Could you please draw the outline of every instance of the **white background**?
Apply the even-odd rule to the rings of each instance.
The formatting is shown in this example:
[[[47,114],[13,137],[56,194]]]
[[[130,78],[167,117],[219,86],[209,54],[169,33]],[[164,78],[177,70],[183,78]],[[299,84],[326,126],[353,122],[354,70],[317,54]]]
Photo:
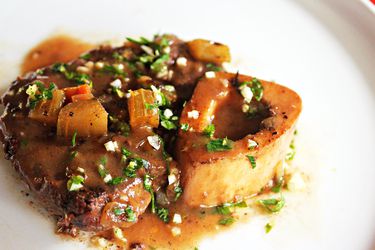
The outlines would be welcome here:
[[[94,0],[78,1],[74,0],[54,1],[13,1],[0,0],[0,87],[2,91],[17,76],[18,64],[27,50],[42,39],[54,33],[65,32],[90,41],[101,41],[135,35],[149,36],[157,32],[170,32],[187,39],[199,37],[216,40],[230,45],[235,63],[239,65],[243,72],[268,80],[274,80],[295,89],[303,98],[304,108],[299,124],[299,130],[297,163],[311,175],[308,194],[290,195],[286,209],[277,217],[275,228],[266,236],[263,227],[269,218],[256,218],[212,239],[205,240],[199,249],[369,249],[375,241],[375,38],[375,15],[357,0],[309,0],[187,1],[146,1]],[[63,240],[53,234],[53,223],[28,205],[27,200],[20,192],[22,186],[7,161],[0,161],[0,249],[85,249],[85,244]]]

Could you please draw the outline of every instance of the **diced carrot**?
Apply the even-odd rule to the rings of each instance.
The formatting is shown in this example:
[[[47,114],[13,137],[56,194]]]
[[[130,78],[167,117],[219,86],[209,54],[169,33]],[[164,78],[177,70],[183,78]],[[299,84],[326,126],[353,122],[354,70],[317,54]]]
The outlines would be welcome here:
[[[89,85],[85,84],[74,87],[72,87],[64,88],[63,90],[65,94],[68,103],[72,101],[72,96],[76,95],[85,94],[91,94],[91,89]]]
[[[75,102],[85,100],[89,100],[94,98],[94,96],[90,93],[86,93],[88,94],[81,94],[73,95],[71,98],[72,102]]]

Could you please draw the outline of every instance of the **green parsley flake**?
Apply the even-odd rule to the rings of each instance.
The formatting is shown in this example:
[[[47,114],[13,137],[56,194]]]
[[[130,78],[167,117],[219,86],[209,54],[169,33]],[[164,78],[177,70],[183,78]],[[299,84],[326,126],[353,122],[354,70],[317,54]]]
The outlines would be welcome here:
[[[235,221],[236,220],[232,217],[228,217],[220,219],[218,223],[221,225],[227,226],[233,224]]]
[[[166,223],[170,222],[169,221],[169,210],[166,208],[156,208],[156,213],[161,220]]]
[[[167,65],[166,65],[169,59],[170,58],[168,54],[164,54],[161,56],[150,65],[150,69],[155,73],[163,73],[167,71]]]
[[[78,154],[78,152],[76,151],[72,151],[70,154],[69,159],[72,161]]]
[[[254,169],[256,168],[256,161],[255,157],[250,155],[246,155],[250,162],[253,170]]]
[[[52,66],[52,71],[56,73],[60,73],[64,75],[66,79],[71,80],[80,85],[84,84],[88,84],[90,86],[94,85],[90,78],[87,74],[69,71],[67,68],[68,65],[63,63],[57,63]]]
[[[224,70],[223,69],[223,68],[214,64],[210,63],[209,63],[205,65],[207,66],[206,67],[208,71],[212,71],[216,72]]]
[[[278,212],[283,208],[285,204],[285,200],[283,196],[282,195],[280,199],[276,199],[272,198],[273,199],[268,199],[258,200],[259,204],[260,204],[269,212],[274,213]]]
[[[180,125],[181,130],[186,131],[184,132],[188,131],[190,126],[188,125],[190,124],[185,123]]]
[[[183,191],[182,187],[179,185],[178,185],[174,188],[175,196],[175,200],[176,202],[181,195],[182,195]]]
[[[122,183],[125,179],[123,177],[119,176],[120,177],[116,177],[112,179],[112,180],[108,182],[108,184],[113,185],[118,185]]]
[[[286,160],[289,161],[293,160],[296,154],[295,143],[294,145],[294,140],[292,140],[289,146],[289,151],[288,151],[286,156]]]
[[[222,151],[226,151],[232,149],[232,147],[233,141],[227,138],[217,138],[219,139],[210,140],[210,141],[206,146],[206,147],[209,152]]]
[[[101,72],[109,74],[112,74],[116,76],[121,76],[125,77],[126,76],[126,72],[124,72],[124,70],[117,65],[104,65],[102,69],[99,71]]]
[[[93,56],[91,54],[87,53],[85,54],[83,54],[79,57],[82,59],[88,60]]]
[[[267,223],[265,226],[265,231],[267,235],[271,230],[272,230],[273,226],[271,223]]]
[[[260,101],[262,99],[263,95],[263,87],[260,81],[256,78],[252,78],[252,80],[247,82],[244,82],[240,84],[240,87],[245,85],[249,85],[250,88],[253,94],[254,98],[258,101]]]
[[[204,128],[203,134],[210,138],[212,138],[215,132],[215,125],[213,124],[208,125],[205,129]]]
[[[232,203],[225,203],[220,206],[217,206],[215,207],[216,213],[223,215],[227,215],[232,213],[231,208],[233,208],[237,207],[242,208],[247,207],[247,203],[244,201],[240,201],[242,202]]]
[[[34,109],[39,102],[45,100],[51,100],[53,95],[52,92],[57,88],[55,84],[51,82],[48,88],[46,88],[43,82],[38,81],[34,81],[32,85],[28,86],[26,92],[29,96],[29,105],[31,109]]]
[[[70,191],[77,191],[83,187],[84,179],[84,177],[80,175],[74,175],[68,180],[67,185],[67,189]]]
[[[75,131],[72,137],[71,143],[72,147],[75,147],[76,145],[76,140],[77,132]]]
[[[130,42],[140,45],[148,45],[152,42],[146,38],[142,37],[139,38],[139,40],[134,39],[129,37],[125,38]]]
[[[120,216],[125,215],[126,221],[130,222],[134,222],[136,221],[136,217],[134,212],[132,208],[128,206],[129,207],[124,208],[121,208],[117,207],[113,209],[113,212],[115,216]]]
[[[151,212],[154,213],[156,212],[155,198],[154,193],[152,187],[152,180],[150,175],[146,174],[144,177],[144,181],[143,182],[145,190],[149,192],[151,195]]]

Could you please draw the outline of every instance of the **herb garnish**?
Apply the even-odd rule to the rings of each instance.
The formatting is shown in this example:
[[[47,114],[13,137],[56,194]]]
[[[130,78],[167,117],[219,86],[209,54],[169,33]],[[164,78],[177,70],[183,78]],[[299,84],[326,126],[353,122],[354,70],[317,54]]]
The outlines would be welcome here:
[[[283,196],[282,195],[280,199],[276,199],[274,198],[268,199],[258,200],[259,204],[260,204],[269,212],[274,213],[278,212],[283,208],[285,204],[285,200]]]
[[[94,85],[93,84],[90,78],[87,74],[69,71],[68,72],[67,65],[68,64],[61,63],[57,63],[52,66],[52,71],[58,73],[62,73],[65,77],[66,79],[71,80],[80,85],[84,84],[88,84],[90,86]]]
[[[263,87],[260,81],[256,78],[252,78],[252,80],[250,81],[244,82],[240,84],[239,88],[241,88],[243,86],[249,85],[250,88],[253,94],[254,98],[258,101],[260,101],[262,99],[263,95]]]
[[[156,213],[161,220],[166,223],[170,222],[169,221],[169,210],[166,208],[156,208]]]
[[[145,190],[149,192],[151,196],[151,212],[154,213],[156,212],[155,199],[154,193],[152,187],[152,180],[150,175],[146,174],[144,177],[144,181],[143,182]]]
[[[85,53],[87,54],[83,54],[79,57],[82,59],[88,60],[93,56],[89,53]]]
[[[235,221],[236,220],[232,217],[225,217],[227,218],[223,218],[219,220],[219,224],[221,225],[225,225],[225,226],[233,224]]]
[[[76,191],[82,188],[83,186],[84,181],[84,177],[80,175],[74,175],[68,180],[67,185],[67,189],[70,191]]]
[[[188,131],[189,127],[189,124],[185,123],[180,125],[181,130],[186,131],[184,132]]]
[[[273,226],[271,223],[267,223],[265,226],[265,231],[267,235],[271,230],[272,230]]]
[[[250,162],[253,170],[254,169],[256,168],[256,161],[255,157],[250,155],[246,155]]]
[[[126,76],[126,72],[117,65],[104,65],[102,69],[99,71],[101,72],[115,75],[116,76],[120,76],[124,77]]]
[[[182,195],[183,191],[182,187],[179,185],[177,185],[174,189],[175,195],[175,199],[173,200],[177,201],[180,196]]]
[[[139,45],[147,45],[151,43],[151,41],[146,38],[142,37],[139,38],[139,40],[134,39],[129,37],[126,38],[126,39],[131,42]]]
[[[76,130],[73,134],[71,142],[71,146],[74,147],[76,146],[76,140],[77,132]]]
[[[227,138],[217,138],[219,139],[214,139],[209,141],[209,142],[206,146],[206,147],[209,152],[222,151],[226,151],[232,149],[232,147],[233,141]]]
[[[141,168],[143,167],[147,167],[149,163],[145,160],[140,158],[134,158],[130,160],[127,166],[123,171],[124,175],[130,178],[135,178],[136,176],[136,171]]]
[[[214,124],[210,124],[203,130],[203,134],[210,138],[212,138],[215,132],[215,126]]]
[[[240,201],[242,202],[232,203],[225,203],[219,206],[217,206],[215,207],[216,213],[224,215],[227,215],[232,213],[231,208],[238,207],[242,208],[247,207],[247,203],[244,201]]]
[[[53,95],[52,92],[56,89],[56,85],[54,83],[50,83],[49,87],[47,89],[44,84],[45,83],[43,83],[39,81],[34,81],[32,85],[31,85],[27,88],[26,92],[29,96],[29,105],[31,109],[34,109],[39,102],[43,100],[51,100]]]
[[[134,222],[136,221],[136,217],[134,212],[132,208],[129,206],[125,208],[121,208],[117,207],[113,209],[113,213],[117,216],[120,216],[125,215],[126,219],[126,221],[130,222]]]
[[[76,151],[72,151],[70,154],[69,158],[71,162],[77,155],[79,153]]]
[[[293,160],[295,156],[296,152],[295,147],[294,140],[292,140],[289,146],[289,150],[286,156],[286,160],[289,161]]]
[[[112,180],[108,182],[108,184],[113,185],[118,185],[122,183],[125,179],[123,177],[119,176],[112,179]]]
[[[209,63],[205,65],[207,66],[206,67],[208,71],[212,71],[216,72],[224,70],[223,69],[223,68],[214,64],[210,63]]]

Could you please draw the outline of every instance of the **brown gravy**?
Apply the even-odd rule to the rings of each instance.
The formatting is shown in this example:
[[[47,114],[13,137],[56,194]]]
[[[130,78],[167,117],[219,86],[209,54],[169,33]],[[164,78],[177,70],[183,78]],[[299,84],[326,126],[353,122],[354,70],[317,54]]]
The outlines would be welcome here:
[[[169,208],[170,212],[170,223],[163,223],[156,215],[147,212],[139,217],[139,222],[128,228],[123,228],[123,233],[126,238],[128,243],[128,247],[135,243],[141,243],[145,245],[147,249],[193,249],[198,246],[200,240],[205,236],[212,235],[220,231],[230,228],[233,225],[219,225],[219,220],[223,217],[215,212],[214,208],[198,209],[192,209],[188,207],[181,200]],[[24,73],[58,62],[66,62],[75,58],[84,52],[95,47],[92,45],[66,35],[57,35],[43,41],[30,50],[30,52],[26,55],[22,64],[21,72]],[[247,208],[241,209],[236,214],[236,221],[240,221],[250,216],[251,212]],[[172,220],[175,213],[181,214],[182,220],[182,224],[174,224]],[[177,227],[181,229],[181,235],[174,237],[171,231],[173,227]],[[97,235],[110,239],[110,232],[102,232]],[[244,131],[236,131],[229,137],[239,137]],[[229,107],[228,112],[231,112]]]
[[[28,52],[23,61],[21,65],[21,73],[22,75],[28,72],[33,71],[37,69],[42,67],[47,66],[56,62],[67,62],[76,58],[81,54],[86,51],[92,49],[94,45],[74,38],[70,36],[66,35],[55,35],[41,42],[34,47]]]

